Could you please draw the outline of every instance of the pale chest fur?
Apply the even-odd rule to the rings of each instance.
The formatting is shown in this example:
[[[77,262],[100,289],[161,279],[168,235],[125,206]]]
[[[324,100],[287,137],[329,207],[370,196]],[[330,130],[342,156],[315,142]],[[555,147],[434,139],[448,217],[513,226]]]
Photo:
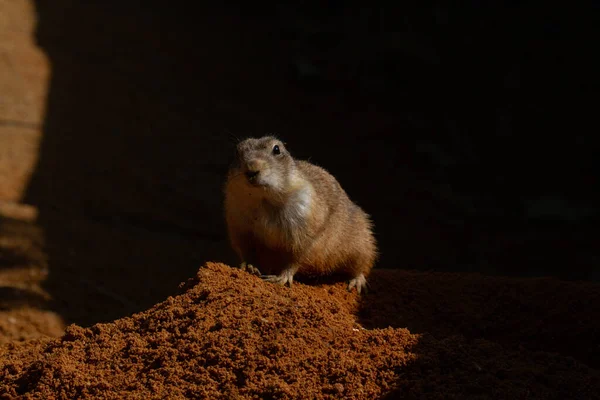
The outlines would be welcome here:
[[[305,244],[305,239],[311,234],[313,229],[309,229],[313,224],[315,209],[315,193],[312,185],[297,175],[291,179],[289,186],[292,190],[284,199],[280,195],[261,188],[253,188],[235,179],[228,182],[226,201],[226,206],[228,223],[240,234],[251,234],[264,245],[273,248],[280,248],[297,249]]]
[[[303,242],[304,236],[307,232],[306,226],[309,222],[308,220],[311,216],[313,201],[312,187],[305,187],[295,192],[282,204],[275,206],[265,200],[254,210],[253,227],[254,234],[259,238],[263,240],[265,245],[272,247],[294,247]]]

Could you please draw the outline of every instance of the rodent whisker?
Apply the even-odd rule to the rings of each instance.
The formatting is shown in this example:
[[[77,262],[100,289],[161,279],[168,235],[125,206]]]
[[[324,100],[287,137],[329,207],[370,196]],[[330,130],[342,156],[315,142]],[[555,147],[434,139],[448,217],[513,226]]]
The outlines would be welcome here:
[[[223,128],[225,132],[227,132],[229,136],[229,138],[233,143],[237,145],[241,140],[226,128]]]

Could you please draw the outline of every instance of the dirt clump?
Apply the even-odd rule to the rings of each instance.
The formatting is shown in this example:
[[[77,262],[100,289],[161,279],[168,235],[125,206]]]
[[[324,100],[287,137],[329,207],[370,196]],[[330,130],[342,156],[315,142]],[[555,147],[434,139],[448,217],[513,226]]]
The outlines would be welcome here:
[[[27,398],[375,398],[400,396],[404,398],[600,398],[600,373],[576,360],[559,354],[510,348],[484,339],[469,339],[460,334],[437,338],[428,334],[414,334],[404,328],[385,328],[365,329],[357,318],[358,311],[367,301],[347,292],[344,285],[294,285],[291,289],[263,282],[259,278],[222,264],[208,263],[182,287],[182,294],[172,297],[146,311],[110,323],[98,324],[86,329],[72,324],[61,338],[6,345],[0,348],[0,393],[6,398],[20,396]]]

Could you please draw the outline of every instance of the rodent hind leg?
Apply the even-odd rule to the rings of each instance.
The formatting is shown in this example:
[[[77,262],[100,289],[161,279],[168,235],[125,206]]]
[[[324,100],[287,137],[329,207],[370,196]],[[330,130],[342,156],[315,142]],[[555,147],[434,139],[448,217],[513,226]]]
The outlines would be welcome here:
[[[293,277],[298,270],[298,266],[291,266],[286,268],[278,275],[261,275],[261,277],[264,281],[282,285],[287,285],[291,287],[293,282]]]
[[[362,273],[357,276],[349,281],[347,289],[351,292],[351,289],[355,287],[357,291],[358,294],[360,295],[363,290],[365,294],[368,292],[368,283],[364,274],[363,275]]]

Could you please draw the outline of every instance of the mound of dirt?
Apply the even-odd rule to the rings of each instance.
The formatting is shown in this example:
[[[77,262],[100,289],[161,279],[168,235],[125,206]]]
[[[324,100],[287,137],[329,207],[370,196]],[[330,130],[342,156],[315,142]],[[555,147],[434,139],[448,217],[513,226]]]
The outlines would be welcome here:
[[[469,290],[428,293],[423,283],[409,294],[384,290],[386,282],[399,282],[412,274],[399,271],[374,271],[373,283],[378,292],[360,298],[346,291],[343,284],[310,286],[301,284],[288,288],[262,282],[259,278],[222,264],[209,263],[192,279],[182,286],[183,293],[135,315],[85,329],[72,324],[60,339],[6,345],[0,349],[0,392],[6,399],[16,396],[48,398],[368,398],[394,397],[413,398],[600,398],[600,373],[575,359],[564,355],[515,347],[516,341],[504,345],[480,338],[469,338],[461,333],[458,323],[454,334],[415,334],[405,328],[395,327],[365,329],[365,325],[376,324],[372,318],[361,321],[369,306],[377,306],[378,324],[386,320],[399,322],[397,313],[405,313],[418,321],[416,310],[423,312],[422,321],[429,321],[437,315],[447,328],[450,316],[465,317],[454,310],[419,306],[420,300],[431,305],[427,299],[445,295],[462,296],[472,312],[475,301],[486,302],[476,294],[489,291],[490,278],[469,281]],[[486,326],[498,326],[491,319],[505,320],[506,313],[479,313]],[[421,273],[412,275],[424,281],[440,275]],[[476,313],[464,323],[476,326]],[[529,336],[531,325],[526,325],[523,334]],[[461,287],[450,280],[452,287]],[[407,296],[414,300],[406,304]]]

